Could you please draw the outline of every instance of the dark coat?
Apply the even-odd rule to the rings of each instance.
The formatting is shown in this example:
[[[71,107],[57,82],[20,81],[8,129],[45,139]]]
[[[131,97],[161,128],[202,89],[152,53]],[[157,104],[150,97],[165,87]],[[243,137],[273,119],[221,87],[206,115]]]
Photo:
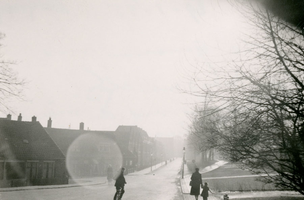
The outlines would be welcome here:
[[[206,197],[210,196],[209,195],[209,187],[205,185],[204,184],[203,189],[201,195],[201,196]]]
[[[191,177],[191,188],[190,195],[194,195],[198,196],[200,193],[200,187],[202,183],[202,179],[201,174],[197,171],[193,173]]]
[[[115,183],[115,187],[122,187],[123,188],[126,183],[125,179],[123,174],[121,173],[117,178]]]

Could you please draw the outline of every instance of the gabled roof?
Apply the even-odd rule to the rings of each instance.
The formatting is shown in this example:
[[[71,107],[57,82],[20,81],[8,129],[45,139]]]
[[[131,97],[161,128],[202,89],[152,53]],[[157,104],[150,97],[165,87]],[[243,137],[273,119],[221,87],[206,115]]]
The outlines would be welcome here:
[[[128,142],[130,139],[130,137],[132,129],[130,126],[119,126],[116,130],[114,134],[116,137],[118,142],[121,143],[123,142],[124,143]]]
[[[108,137],[110,139],[111,139],[115,140],[114,135],[114,131],[98,131],[82,130],[70,129],[50,128],[45,128],[46,131],[55,142],[58,146],[64,155],[66,155],[68,150],[68,149],[73,142],[75,140],[80,136],[87,133],[98,134]]]
[[[144,141],[150,140],[150,139],[147,133],[142,129],[136,126],[129,126],[121,125],[116,129],[115,133],[114,133],[118,144],[121,149],[126,152],[126,150],[130,151],[130,153],[135,152],[133,151],[134,145],[133,147],[134,143],[140,143]],[[131,144],[132,142],[133,144],[133,145]]]
[[[119,128],[116,129],[117,132],[130,132],[133,130],[131,129],[136,129],[139,127],[135,126],[130,125],[130,126],[121,125],[117,127]]]
[[[119,137],[123,137],[123,138],[128,140],[130,136],[131,133],[135,133],[139,134],[139,135],[142,139],[146,138],[150,138],[149,137],[146,131],[145,131],[137,126],[129,126],[121,125],[116,129],[115,134],[116,135],[118,136],[119,134]]]
[[[15,160],[43,160],[66,159],[62,153],[57,146],[44,129],[39,122],[35,121],[36,122],[14,121],[10,120],[1,118],[0,121],[0,158],[4,159]]]

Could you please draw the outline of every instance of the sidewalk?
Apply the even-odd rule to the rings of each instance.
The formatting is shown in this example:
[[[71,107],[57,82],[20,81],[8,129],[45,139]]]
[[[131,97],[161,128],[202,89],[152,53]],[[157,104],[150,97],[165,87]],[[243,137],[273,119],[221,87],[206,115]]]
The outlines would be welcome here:
[[[191,174],[187,174],[186,176],[185,174],[183,179],[182,176],[180,180],[181,184],[181,189],[183,194],[184,200],[193,200],[194,198],[194,196],[191,196],[190,193],[190,189],[191,189],[189,185],[191,176]],[[223,161],[219,161],[213,164],[214,165],[208,166],[206,167],[201,170],[200,171],[201,174],[211,171],[218,168],[219,167],[227,163],[228,162]],[[209,195],[208,200],[217,200],[221,199],[221,195],[219,194],[210,194],[209,192]]]
[[[162,162],[160,163],[148,168],[146,168],[142,170],[130,173],[127,175],[145,175],[150,173],[154,173],[152,172],[154,171],[165,165],[165,162]]]

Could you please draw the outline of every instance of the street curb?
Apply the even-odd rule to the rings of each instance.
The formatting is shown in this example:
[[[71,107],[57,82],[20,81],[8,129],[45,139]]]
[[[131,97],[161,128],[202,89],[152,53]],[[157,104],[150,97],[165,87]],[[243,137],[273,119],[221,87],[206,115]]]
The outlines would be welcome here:
[[[180,178],[180,180],[181,190],[183,194],[190,194],[190,192],[186,185],[185,179]]]
[[[0,188],[0,192],[8,192],[17,191],[32,190],[49,189],[67,188],[74,187],[78,187],[94,185],[103,185],[107,183],[108,182],[91,182],[93,183],[77,184],[72,184],[60,185],[56,185],[38,186],[28,186],[22,187],[4,188]]]

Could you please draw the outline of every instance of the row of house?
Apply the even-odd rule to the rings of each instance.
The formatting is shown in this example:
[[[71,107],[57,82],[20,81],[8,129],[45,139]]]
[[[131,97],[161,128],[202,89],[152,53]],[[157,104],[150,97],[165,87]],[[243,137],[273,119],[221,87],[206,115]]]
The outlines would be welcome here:
[[[80,123],[79,130],[71,129],[53,128],[51,117],[47,123],[47,127],[42,126],[35,116],[32,117],[32,121],[23,121],[20,113],[17,120],[13,120],[10,114],[5,118],[0,118],[0,187],[7,187],[37,185],[68,184],[69,179],[88,177],[105,176],[108,167],[112,167],[114,171],[118,170],[122,166],[126,168],[127,172],[131,172],[142,169],[177,156],[181,156],[182,143],[182,139],[173,138],[149,137],[146,131],[136,126],[120,126],[114,131],[102,131],[84,130],[84,123]]]

